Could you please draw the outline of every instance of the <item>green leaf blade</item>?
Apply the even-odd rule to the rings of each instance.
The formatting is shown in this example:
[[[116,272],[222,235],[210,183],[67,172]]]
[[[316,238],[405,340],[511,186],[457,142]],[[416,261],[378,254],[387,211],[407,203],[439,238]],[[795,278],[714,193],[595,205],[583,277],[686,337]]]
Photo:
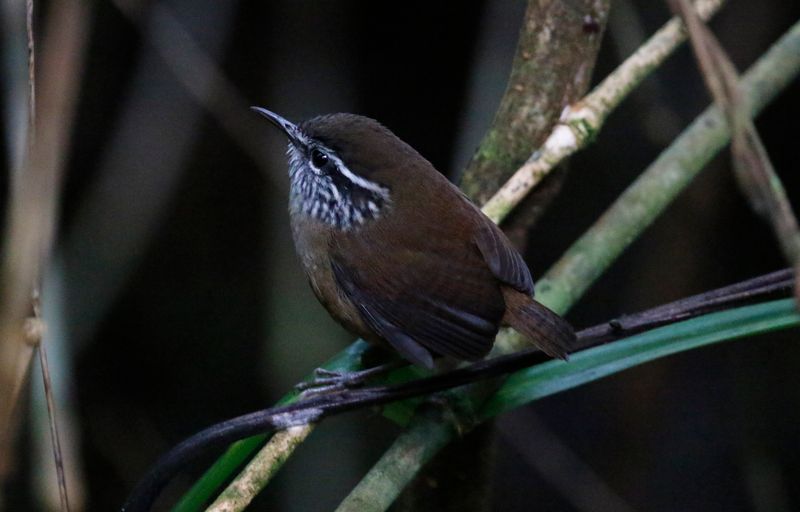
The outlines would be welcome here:
[[[579,386],[659,358],[706,345],[785,328],[800,325],[800,317],[792,299],[783,299],[706,315],[667,326],[574,354],[569,362],[551,361],[514,373],[480,411],[481,418],[486,419],[544,397]]]

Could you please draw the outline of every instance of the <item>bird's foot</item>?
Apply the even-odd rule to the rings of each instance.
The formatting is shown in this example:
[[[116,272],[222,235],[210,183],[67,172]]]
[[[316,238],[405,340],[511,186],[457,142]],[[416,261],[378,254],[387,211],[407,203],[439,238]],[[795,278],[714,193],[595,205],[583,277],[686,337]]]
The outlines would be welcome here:
[[[401,361],[395,361],[384,364],[363,370],[347,372],[345,371],[333,371],[322,368],[317,368],[314,372],[314,379],[296,384],[295,389],[300,392],[301,396],[304,398],[350,389],[362,386],[369,380],[373,378],[387,373],[406,364]]]

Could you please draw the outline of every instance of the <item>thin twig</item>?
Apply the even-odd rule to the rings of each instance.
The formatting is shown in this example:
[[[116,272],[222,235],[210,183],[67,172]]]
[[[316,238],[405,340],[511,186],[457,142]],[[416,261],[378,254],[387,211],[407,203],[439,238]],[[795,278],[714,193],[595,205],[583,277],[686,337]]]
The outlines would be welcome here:
[[[47,406],[50,432],[54,462],[56,470],[59,494],[61,512],[69,512],[70,508],[69,503],[65,472],[57,419],[57,413],[48,362],[46,345],[43,340],[46,329],[41,317],[38,293],[34,296],[34,315],[31,319],[35,326],[28,331],[28,336],[37,348],[42,375],[44,392]]]
[[[747,109],[742,100],[738,74],[732,62],[713,34],[697,15],[688,0],[670,0],[670,4],[687,26],[691,43],[705,82],[715,102],[725,115],[732,132],[731,148],[735,173],[740,190],[748,199],[753,209],[770,223],[777,237],[785,257],[796,268],[800,268],[800,229],[785,190],[770,160]],[[795,296],[800,298],[800,280],[797,281]]]
[[[666,59],[687,38],[684,26],[677,17],[671,20],[586,96],[563,112],[561,118],[544,144],[495,194],[483,207],[484,213],[497,223],[501,222],[539,182],[566,158],[589,144],[596,136],[607,118],[635,87]],[[698,0],[696,4],[699,13],[705,20],[715,13],[725,0]]]
[[[28,141],[29,152],[35,139],[36,98],[35,75],[35,53],[34,30],[33,24],[34,22],[34,4],[33,0],[26,0],[26,26],[28,53],[28,117]]]
[[[48,413],[50,434],[52,443],[53,458],[57,476],[57,481],[59,492],[60,506],[62,511],[69,512],[70,508],[69,503],[65,471],[57,419],[57,412],[53,395],[52,383],[48,364],[46,344],[40,341],[37,347],[42,374],[43,383]]]
[[[665,320],[671,322],[725,309],[734,305],[741,305],[762,300],[790,290],[794,273],[792,269],[784,269],[766,275],[662,305],[634,315],[625,315],[594,327],[582,330],[578,335],[576,350],[581,350],[590,346],[617,339],[622,335],[627,336],[657,327]]]
[[[30,295],[39,282],[51,249],[58,210],[58,195],[61,173],[67,151],[68,136],[77,95],[84,45],[86,38],[85,24],[89,18],[86,3],[80,0],[54,3],[50,14],[42,52],[41,77],[29,69],[29,79],[39,79],[36,100],[29,99],[29,106],[37,110],[28,115],[35,126],[35,139],[29,142],[25,165],[13,183],[5,229],[3,259],[0,268],[0,281],[4,285],[0,291],[0,466],[10,460],[12,418],[33,354],[32,346],[26,342],[23,326],[31,308]],[[28,3],[27,17],[29,25],[28,41],[29,51],[33,51],[33,3]],[[36,62],[29,54],[29,66]]]
[[[546,360],[545,356],[534,348],[484,361],[442,374],[390,386],[378,386],[338,391],[285,406],[272,408],[231,419],[208,428],[179,444],[159,460],[130,496],[123,509],[128,512],[147,512],[161,489],[185,463],[213,448],[256,433],[298,426],[309,426],[327,416],[356,409],[434,393],[512,372]],[[635,334],[672,323],[762,300],[789,295],[793,282],[792,270],[783,270],[723,288],[700,294],[649,310],[626,316],[624,324],[619,318],[581,331],[577,334],[581,350],[607,343],[612,338],[623,339]],[[237,488],[237,493],[256,492],[262,487],[248,483]],[[272,450],[269,455],[279,464],[285,461],[285,451]],[[293,434],[279,438],[281,442],[293,442],[299,435]],[[245,498],[249,501],[255,494],[235,497],[240,505]],[[260,479],[268,478],[260,470],[250,477]],[[270,473],[276,470],[275,464],[267,466]],[[220,508],[214,510],[241,510]],[[609,326],[614,335],[609,336]]]
[[[34,343],[38,350],[40,367],[42,372],[43,384],[47,406],[51,439],[58,484],[60,505],[62,512],[70,511],[62,452],[57,423],[56,413],[46,349],[42,339],[43,331],[38,294],[38,290],[35,290],[33,300],[33,321],[36,327],[28,333],[29,342]],[[33,150],[36,133],[36,99],[34,17],[34,0],[26,0],[26,26],[28,50],[28,70],[29,86],[28,119],[28,152]]]

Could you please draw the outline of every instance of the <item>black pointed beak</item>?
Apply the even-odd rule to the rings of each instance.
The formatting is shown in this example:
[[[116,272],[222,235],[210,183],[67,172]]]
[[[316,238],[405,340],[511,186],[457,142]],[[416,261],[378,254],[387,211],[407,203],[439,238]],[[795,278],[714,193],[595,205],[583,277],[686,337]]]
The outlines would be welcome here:
[[[263,108],[255,106],[249,107],[254,111],[267,118],[270,122],[281,130],[289,138],[290,142],[297,146],[302,146],[305,138],[298,126],[279,115],[273,112]]]

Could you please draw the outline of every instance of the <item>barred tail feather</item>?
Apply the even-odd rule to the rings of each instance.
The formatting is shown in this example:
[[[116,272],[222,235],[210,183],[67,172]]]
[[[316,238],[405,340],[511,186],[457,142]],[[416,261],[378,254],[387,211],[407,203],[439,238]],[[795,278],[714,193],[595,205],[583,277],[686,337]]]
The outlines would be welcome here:
[[[503,321],[532,341],[534,345],[548,355],[552,357],[566,360],[576,339],[574,331],[570,324],[555,313],[526,294],[509,287],[503,287],[503,294],[506,305],[506,311]]]

